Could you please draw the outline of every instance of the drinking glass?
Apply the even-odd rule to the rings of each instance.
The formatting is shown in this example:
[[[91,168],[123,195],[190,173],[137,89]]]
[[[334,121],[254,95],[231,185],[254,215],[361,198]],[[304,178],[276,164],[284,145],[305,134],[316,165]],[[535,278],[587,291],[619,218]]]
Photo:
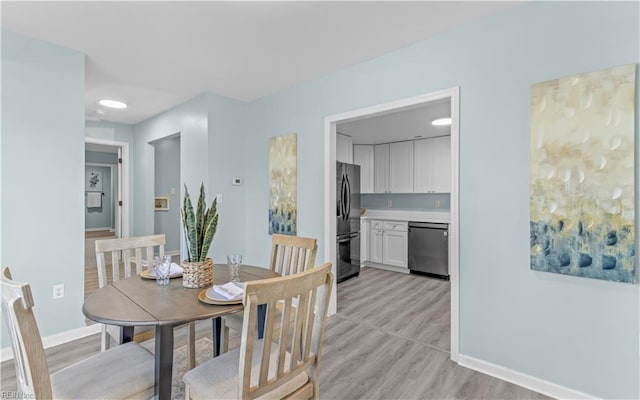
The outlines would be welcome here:
[[[231,277],[231,282],[240,282],[239,275],[239,268],[242,261],[242,254],[232,254],[227,256],[227,262],[229,269]]]
[[[159,286],[164,286],[169,284],[169,275],[171,263],[171,256],[154,256],[154,267],[156,275],[156,281]]]

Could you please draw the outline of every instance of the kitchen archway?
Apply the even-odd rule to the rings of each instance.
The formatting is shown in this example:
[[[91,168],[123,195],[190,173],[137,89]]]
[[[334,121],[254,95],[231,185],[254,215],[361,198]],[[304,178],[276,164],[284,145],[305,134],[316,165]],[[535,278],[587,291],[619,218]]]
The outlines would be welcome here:
[[[459,351],[459,105],[460,87],[452,88],[369,107],[325,117],[325,137],[324,148],[325,194],[324,259],[333,262],[333,272],[337,277],[336,262],[336,200],[336,147],[337,125],[343,123],[364,119],[419,107],[427,103],[445,99],[449,99],[451,108],[451,126],[450,131],[451,137],[450,158],[451,174],[450,189],[449,254],[449,270],[451,286],[450,331],[450,358],[457,363]],[[337,287],[334,283],[330,307],[330,314],[335,314],[337,310]]]

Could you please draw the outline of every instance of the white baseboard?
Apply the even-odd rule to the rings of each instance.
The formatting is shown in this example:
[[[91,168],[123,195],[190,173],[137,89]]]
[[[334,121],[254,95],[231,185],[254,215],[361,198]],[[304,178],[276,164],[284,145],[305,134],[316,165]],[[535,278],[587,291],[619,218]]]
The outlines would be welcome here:
[[[101,324],[93,324],[88,326],[70,330],[42,338],[43,346],[45,349],[56,346],[101,332]],[[0,363],[14,358],[11,347],[7,347],[0,350]]]
[[[110,227],[100,227],[96,228],[87,228],[86,227],[85,232],[102,231],[106,231],[115,232],[113,231],[115,230]]]
[[[538,378],[501,366],[475,358],[459,354],[458,364],[463,366],[491,376],[523,387],[543,394],[558,399],[585,399],[594,400],[598,399],[597,397]]]

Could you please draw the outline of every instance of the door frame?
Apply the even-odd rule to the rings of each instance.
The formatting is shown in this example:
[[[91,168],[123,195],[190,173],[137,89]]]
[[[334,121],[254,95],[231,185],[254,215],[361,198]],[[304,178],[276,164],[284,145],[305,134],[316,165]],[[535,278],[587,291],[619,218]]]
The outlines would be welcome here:
[[[122,179],[119,185],[122,189],[120,195],[122,200],[121,215],[121,233],[120,237],[124,238],[130,236],[130,201],[129,184],[130,180],[129,171],[129,143],[111,140],[101,139],[90,137],[85,137],[85,144],[88,143],[104,145],[120,148],[122,161]],[[117,195],[115,201],[118,202]]]
[[[451,102],[451,183],[450,206],[449,241],[449,266],[451,290],[451,336],[450,357],[452,361],[457,362],[459,355],[459,300],[460,296],[459,257],[459,120],[460,86],[451,88],[373,106],[367,107],[325,117],[324,124],[324,209],[325,220],[324,229],[324,260],[332,262],[334,276],[336,276],[336,229],[335,206],[336,190],[335,186],[336,166],[336,128],[337,124],[417,107],[428,102],[449,98]],[[337,313],[337,287],[334,279],[329,311],[330,315]]]

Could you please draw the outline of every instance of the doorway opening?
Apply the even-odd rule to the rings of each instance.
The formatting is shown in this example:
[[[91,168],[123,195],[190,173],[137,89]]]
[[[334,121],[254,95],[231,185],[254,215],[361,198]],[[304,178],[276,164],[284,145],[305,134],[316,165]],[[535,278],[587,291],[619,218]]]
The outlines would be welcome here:
[[[448,222],[448,260],[450,281],[446,283],[451,295],[446,296],[447,289],[441,291],[446,297],[443,302],[449,317],[450,334],[448,350],[452,361],[457,361],[459,349],[458,339],[459,335],[459,264],[459,202],[458,198],[459,166],[459,86],[449,89],[331,116],[325,117],[325,260],[331,261],[334,267],[334,275],[339,276],[336,267],[342,257],[337,254],[337,239],[336,202],[337,196],[336,177],[338,157],[350,156],[342,146],[345,140],[356,144],[360,139],[356,130],[347,129],[357,125],[364,126],[364,120],[374,120],[378,123],[392,114],[409,113],[432,104],[445,104],[451,120],[450,135],[447,139],[449,156],[447,161],[450,178],[444,184],[449,194],[448,198],[440,197],[440,193],[432,193],[428,199],[439,207],[447,203],[449,207]],[[423,138],[396,137],[372,138],[370,145],[389,143],[402,143],[410,140]],[[424,201],[424,193],[415,193],[401,199],[388,197],[371,199],[372,202],[384,201],[386,207],[391,207],[391,203],[414,196],[422,196]],[[384,193],[384,189],[380,189],[380,185],[389,184],[365,173],[360,178],[371,180],[371,184],[378,188],[372,192]],[[338,312],[338,296],[337,287],[334,283],[330,309],[331,314]],[[407,163],[405,167],[413,172],[413,165],[409,167],[406,158],[397,157],[402,161],[399,165],[401,171],[403,162]],[[416,312],[406,317],[414,319],[424,318],[424,314]],[[371,166],[370,172],[378,172],[379,165]],[[404,192],[391,188],[387,194]],[[393,247],[382,247],[393,255]],[[396,146],[400,154],[405,145]],[[398,257],[390,257],[393,261],[402,262]],[[407,183],[400,179],[396,183],[402,185]],[[397,252],[397,255],[406,257],[406,253]],[[348,285],[348,280],[340,285]],[[388,273],[380,268],[381,273]],[[411,136],[422,136],[416,133]],[[407,174],[401,174],[404,179]],[[397,310],[403,313],[407,310]],[[413,174],[410,179],[413,183]],[[367,186],[366,182],[361,184]]]
[[[95,241],[99,239],[129,237],[129,227],[129,143],[121,142],[91,138],[85,138],[85,179],[84,186],[85,208],[85,239],[84,294],[85,298],[98,289],[98,281],[97,264],[95,250]]]
[[[180,195],[181,183],[180,155],[181,147],[181,138],[179,133],[151,142],[154,149],[154,234],[164,234],[166,239],[165,250],[166,255],[180,255],[181,243],[181,233],[180,228],[182,224],[180,211],[181,207]]]

